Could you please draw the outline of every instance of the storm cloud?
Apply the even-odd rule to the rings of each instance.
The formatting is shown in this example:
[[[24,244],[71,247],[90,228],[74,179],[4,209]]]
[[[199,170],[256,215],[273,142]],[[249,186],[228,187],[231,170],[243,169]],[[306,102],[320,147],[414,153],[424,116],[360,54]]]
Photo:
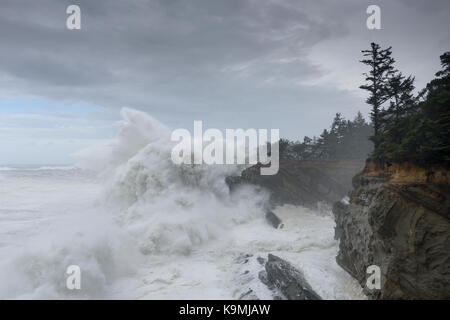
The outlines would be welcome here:
[[[113,1],[3,0],[0,5],[0,96],[8,98],[31,96],[50,100],[99,106],[114,115],[118,108],[125,106],[144,110],[173,127],[190,127],[194,119],[202,120],[210,127],[280,128],[281,135],[293,138],[317,134],[328,124],[336,111],[351,117],[359,110],[367,114],[363,93],[358,89],[364,69],[358,62],[360,51],[374,41],[393,46],[398,66],[405,74],[415,74],[419,85],[425,85],[439,68],[439,55],[449,49],[450,37],[450,5],[448,1],[405,1],[246,0],[117,0]],[[366,25],[366,9],[369,4],[379,4],[382,14],[382,30],[367,30]],[[75,3],[81,7],[81,30],[67,30],[66,25],[66,7]]]

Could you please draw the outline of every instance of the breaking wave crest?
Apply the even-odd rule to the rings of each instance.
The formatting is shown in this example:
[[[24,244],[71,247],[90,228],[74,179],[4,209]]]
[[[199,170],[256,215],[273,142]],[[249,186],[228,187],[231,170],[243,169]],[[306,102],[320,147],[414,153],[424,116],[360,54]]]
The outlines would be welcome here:
[[[187,165],[176,165],[171,160],[172,143],[170,139],[170,130],[145,113],[130,109],[123,109],[121,113],[124,119],[120,124],[120,130],[117,140],[109,146],[108,157],[102,160],[103,175],[108,177],[105,197],[120,224],[129,230],[137,241],[141,252],[145,254],[158,253],[177,253],[188,254],[193,247],[218,237],[227,229],[237,223],[242,223],[262,213],[261,209],[265,200],[264,195],[255,193],[251,188],[244,189],[231,197],[224,179],[228,175],[238,173],[239,168],[235,166]]]

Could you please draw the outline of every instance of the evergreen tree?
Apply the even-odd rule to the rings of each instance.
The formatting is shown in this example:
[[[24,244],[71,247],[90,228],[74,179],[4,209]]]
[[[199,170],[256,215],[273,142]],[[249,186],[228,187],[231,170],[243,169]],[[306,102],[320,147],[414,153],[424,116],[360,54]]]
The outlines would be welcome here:
[[[373,150],[373,143],[369,139],[373,134],[373,127],[368,123],[366,121],[362,115],[362,114],[359,110],[352,123],[352,133],[350,134],[352,141],[350,149],[351,151],[352,159],[357,159],[366,158]]]
[[[353,122],[357,127],[362,127],[366,125],[368,125],[367,124],[361,112],[359,111],[358,110],[357,114],[354,119]]]
[[[394,72],[393,64],[395,61],[391,56],[392,52],[391,47],[382,50],[379,44],[371,43],[371,49],[362,51],[363,55],[366,58],[360,61],[360,62],[370,67],[370,71],[368,73],[364,73],[366,84],[360,86],[360,88],[369,91],[369,96],[366,101],[372,107],[371,112],[371,117],[374,129],[374,135],[372,138],[376,148],[380,142],[380,137],[382,122],[380,115],[380,113],[383,103],[389,99],[389,93],[386,88],[386,84],[390,75]]]
[[[305,136],[303,142],[292,142],[285,139],[281,139],[280,144],[280,158],[288,160],[328,160],[332,161],[343,160],[362,160],[366,158],[372,149],[372,144],[368,138],[372,133],[372,129],[371,125],[367,123],[359,111],[354,121],[345,120],[340,113],[336,114],[329,129],[324,129],[321,135],[317,139],[316,137],[310,138]]]
[[[332,149],[331,151],[330,147],[332,144],[331,139],[331,135],[328,131],[327,129],[324,129],[318,140],[318,142],[316,146],[315,147],[318,159],[326,160],[330,159],[331,153],[332,155]]]
[[[428,167],[436,164],[450,167],[450,51],[440,56],[443,69],[436,73],[436,78],[429,83],[416,97],[413,93],[414,87],[414,78],[410,76],[406,78],[400,72],[391,72],[385,85],[386,95],[390,97],[390,103],[388,109],[381,112],[383,120],[383,130],[378,135],[378,143],[373,154],[374,158],[384,161],[395,162],[411,162],[421,166]]]
[[[390,98],[388,110],[383,110],[382,117],[385,127],[384,129],[385,133],[382,140],[387,145],[392,144],[399,144],[404,134],[402,122],[406,115],[414,109],[416,105],[417,99],[414,95],[414,77],[410,76],[406,78],[401,72],[397,72],[390,77],[389,78],[386,87],[389,96]]]
[[[336,114],[332,122],[331,128],[328,139],[328,143],[329,143],[328,147],[330,155],[335,158],[340,158],[343,152],[342,147],[342,143],[346,128],[346,123],[344,119],[340,113],[336,113]]]
[[[443,69],[436,73],[436,78],[426,85],[425,100],[421,104],[422,110],[420,118],[423,128],[424,144],[419,148],[423,155],[421,160],[430,163],[443,162],[450,165],[450,52],[446,52],[440,56],[441,64]]]

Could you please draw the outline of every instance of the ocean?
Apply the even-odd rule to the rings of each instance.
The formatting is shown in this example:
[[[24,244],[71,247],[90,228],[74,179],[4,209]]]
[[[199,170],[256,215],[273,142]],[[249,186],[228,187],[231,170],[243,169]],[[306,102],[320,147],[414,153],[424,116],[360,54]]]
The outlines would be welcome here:
[[[226,176],[239,173],[242,168],[237,166],[185,166],[173,164],[170,157],[169,129],[148,115],[125,108],[122,112],[123,119],[117,139],[107,145],[93,147],[77,154],[77,166],[0,166],[0,299],[237,299],[247,297],[272,300],[275,294],[258,280],[258,273],[265,267],[259,262],[271,253],[287,260],[303,271],[307,280],[317,293],[325,299],[364,299],[360,285],[335,263],[339,243],[334,238],[334,221],[331,215],[302,207],[285,205],[274,210],[283,221],[283,229],[275,229],[266,222],[263,208],[267,201],[267,195],[249,186],[230,194],[224,180]],[[67,268],[72,265],[80,266],[81,274],[81,289],[71,290],[66,286]]]

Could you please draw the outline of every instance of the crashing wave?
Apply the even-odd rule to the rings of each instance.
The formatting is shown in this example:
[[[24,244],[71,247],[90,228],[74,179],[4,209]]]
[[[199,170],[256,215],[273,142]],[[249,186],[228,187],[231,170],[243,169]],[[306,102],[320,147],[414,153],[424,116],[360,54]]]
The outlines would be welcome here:
[[[143,112],[125,108],[121,112],[123,119],[120,123],[120,129],[117,139],[106,147],[101,148],[101,155],[91,150],[83,155],[84,160],[80,163],[90,163],[103,168],[102,175],[108,178],[105,198],[116,215],[120,224],[126,227],[137,240],[141,253],[179,253],[188,254],[195,246],[218,237],[227,229],[237,223],[242,223],[261,213],[261,207],[265,200],[264,195],[256,193],[249,188],[231,196],[225,183],[225,177],[238,172],[240,168],[236,166],[204,165],[175,165],[170,158],[173,144],[170,140],[170,130],[159,122]],[[87,160],[93,156],[95,161]]]

